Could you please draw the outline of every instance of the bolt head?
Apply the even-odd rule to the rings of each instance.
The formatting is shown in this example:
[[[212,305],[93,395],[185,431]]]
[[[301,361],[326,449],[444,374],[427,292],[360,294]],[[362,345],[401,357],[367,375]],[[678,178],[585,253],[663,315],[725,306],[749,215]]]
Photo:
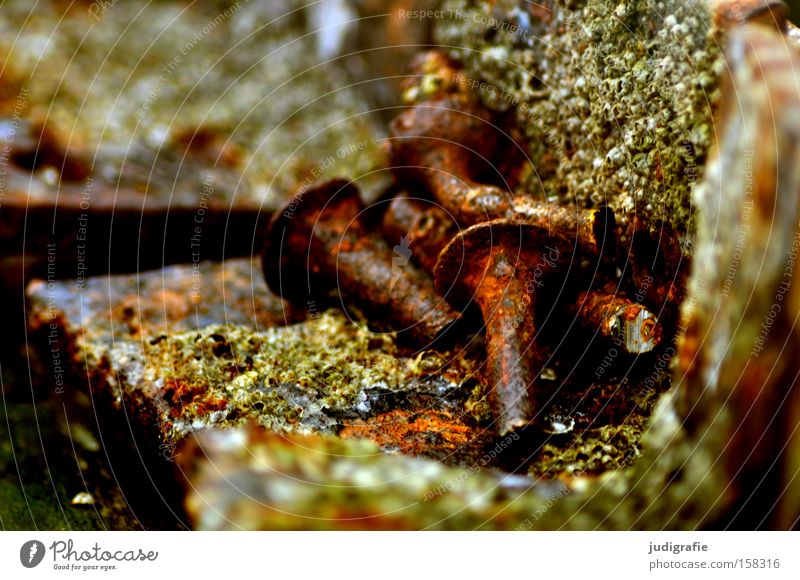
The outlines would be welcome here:
[[[328,233],[352,227],[361,227],[357,217],[364,208],[357,187],[345,179],[333,179],[305,191],[300,191],[275,214],[269,225],[262,255],[262,267],[266,282],[271,291],[280,296],[307,296],[313,288],[324,287],[327,282],[325,256],[319,256],[315,239]]]
[[[515,269],[533,270],[541,260],[547,259],[547,269],[561,268],[567,265],[575,258],[576,242],[542,227],[507,219],[499,219],[478,224],[468,228],[453,238],[439,255],[434,274],[436,290],[457,307],[464,308],[471,302],[477,289],[487,277],[487,270],[494,255],[501,251],[511,258],[511,266]]]

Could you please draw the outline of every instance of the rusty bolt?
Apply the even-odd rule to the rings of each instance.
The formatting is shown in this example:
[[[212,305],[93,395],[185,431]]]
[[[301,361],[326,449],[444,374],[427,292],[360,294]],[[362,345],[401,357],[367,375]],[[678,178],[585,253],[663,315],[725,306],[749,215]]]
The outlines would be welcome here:
[[[489,398],[497,416],[499,434],[503,435],[534,420],[538,411],[536,382],[544,363],[543,356],[535,343],[537,331],[534,310],[537,291],[554,272],[569,262],[575,248],[569,240],[537,226],[504,220],[495,220],[470,227],[451,241],[441,253],[435,271],[436,289],[457,306],[464,307],[475,301],[481,310],[486,330],[488,364],[493,387]]]
[[[606,206],[594,209],[578,209],[545,202],[539,202],[525,198],[516,198],[513,211],[507,217],[526,223],[538,226],[576,240],[578,246],[583,254],[613,256],[616,252],[616,219],[612,210]]]
[[[620,296],[595,291],[582,294],[571,308],[581,326],[591,332],[599,331],[602,336],[615,341],[630,353],[643,353],[649,351],[660,342],[661,330],[653,314],[637,303]],[[399,240],[406,237],[413,251],[413,258],[426,272],[433,273],[439,254],[449,241],[459,233],[459,227],[446,211],[436,204],[422,199],[399,195],[392,200],[383,218],[382,229],[387,240]],[[531,211],[538,212],[537,225],[541,225],[549,231],[566,223],[571,225],[558,233],[563,237],[573,239],[578,228],[589,228],[583,236],[594,236],[591,225],[578,217],[589,213],[577,214],[573,210],[557,208],[551,214],[535,204],[530,204]]]
[[[492,185],[475,182],[476,169],[486,165],[497,144],[496,134],[487,109],[458,95],[444,97],[421,103],[405,111],[392,122],[391,154],[393,166],[399,178],[425,187],[459,224],[465,227],[493,219],[512,219],[561,232],[568,232],[577,239],[582,252],[597,255],[613,256],[616,249],[616,223],[613,212],[607,208],[586,210],[564,207],[554,204],[516,197],[510,192]]]
[[[489,113],[482,107],[463,98],[452,96],[421,103],[407,110],[391,122],[391,156],[394,169],[401,179],[424,186],[461,224],[474,224],[504,215],[513,208],[513,194],[495,186],[478,184],[474,179],[477,167],[486,166],[497,143],[496,134],[492,129]]]
[[[361,219],[364,207],[356,187],[346,180],[337,179],[295,196],[271,221],[262,258],[265,278],[272,291],[288,299],[308,298],[326,293],[338,287],[341,298],[387,320],[400,331],[408,331],[415,340],[431,343],[439,338],[460,316],[437,295],[429,277],[408,263],[409,257],[402,252],[393,252],[379,235],[369,231]]]
[[[581,293],[573,307],[578,321],[586,329],[591,332],[598,332],[602,336],[615,342],[628,353],[639,354],[649,352],[660,343],[662,334],[661,328],[654,314],[641,305],[617,294],[595,290]]]

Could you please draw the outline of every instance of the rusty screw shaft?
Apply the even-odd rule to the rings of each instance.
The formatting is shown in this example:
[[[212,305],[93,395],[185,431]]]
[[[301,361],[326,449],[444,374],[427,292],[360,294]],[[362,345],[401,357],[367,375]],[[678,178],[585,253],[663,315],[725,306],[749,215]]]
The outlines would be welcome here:
[[[436,267],[435,278],[437,290],[459,305],[465,306],[474,300],[480,307],[486,327],[489,369],[492,381],[491,402],[497,415],[498,431],[502,435],[533,421],[538,411],[537,399],[541,395],[535,385],[544,360],[535,342],[537,330],[534,310],[537,288],[544,284],[544,278],[561,266],[572,254],[574,247],[569,241],[535,226],[518,224],[508,220],[497,220],[472,226],[454,238],[441,253]]]
[[[628,353],[641,354],[649,352],[661,342],[662,331],[655,315],[640,304],[618,295],[601,291],[588,291],[580,294],[573,307],[573,311],[581,325],[589,332],[597,332],[602,336],[615,342]]]
[[[536,408],[534,401],[537,394],[532,388],[533,380],[541,370],[543,362],[540,352],[534,345],[536,330],[532,310],[534,306],[532,293],[527,293],[526,282],[527,274],[513,266],[504,250],[493,253],[486,270],[486,275],[482,283],[484,290],[476,292],[475,298],[484,316],[486,331],[488,363],[493,385],[492,396],[493,407],[498,410],[500,434],[525,426],[534,419]]]
[[[423,269],[432,275],[440,253],[452,238],[459,233],[459,226],[444,209],[434,203],[402,194],[392,199],[383,217],[381,228],[385,238],[391,243],[406,238],[413,260]]]
[[[407,255],[394,253],[379,235],[368,230],[360,218],[364,208],[356,188],[345,180],[333,180],[303,194],[288,204],[271,222],[263,258],[264,273],[270,288],[278,294],[290,299],[326,293],[337,287],[342,298],[389,321],[400,331],[407,331],[418,341],[433,342],[460,317],[435,291],[429,277],[409,263]]]

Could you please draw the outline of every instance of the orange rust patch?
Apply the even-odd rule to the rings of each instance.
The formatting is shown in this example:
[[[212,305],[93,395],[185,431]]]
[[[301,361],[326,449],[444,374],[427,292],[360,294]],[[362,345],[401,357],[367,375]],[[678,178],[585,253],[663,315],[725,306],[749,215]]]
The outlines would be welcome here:
[[[418,412],[412,412],[401,410],[394,410],[365,420],[359,420],[346,423],[339,435],[344,439],[355,438],[369,439],[383,447],[395,447],[401,450],[404,454],[415,455],[429,454],[432,446],[444,451],[454,451],[470,443],[475,437],[473,430],[446,411],[426,410]]]
[[[217,411],[224,410],[227,406],[228,402],[219,397],[203,399],[202,397],[207,394],[206,386],[195,384],[190,384],[185,381],[171,379],[166,381],[164,389],[164,399],[170,406],[169,415],[174,418],[178,418],[190,411],[192,415],[202,416]]]

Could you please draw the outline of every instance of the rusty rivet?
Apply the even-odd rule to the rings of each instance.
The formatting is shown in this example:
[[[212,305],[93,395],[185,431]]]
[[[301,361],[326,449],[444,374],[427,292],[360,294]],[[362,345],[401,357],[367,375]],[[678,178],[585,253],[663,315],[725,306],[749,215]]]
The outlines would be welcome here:
[[[396,326],[398,332],[408,332],[415,340],[430,343],[442,337],[443,333],[461,317],[436,293],[429,277],[408,262],[408,256],[394,253],[379,235],[368,230],[361,217],[364,210],[357,188],[346,180],[339,179],[330,181],[296,196],[274,217],[270,224],[262,260],[265,278],[271,290],[282,297],[295,300],[318,296],[337,288],[342,299],[367,310]]]
[[[576,238],[582,252],[596,255],[613,256],[616,250],[616,223],[614,213],[608,208],[586,210],[565,207],[555,204],[527,199],[495,186],[479,183],[474,179],[480,168],[487,166],[491,155],[497,144],[496,132],[487,109],[462,96],[453,95],[421,103],[405,111],[392,122],[391,156],[394,169],[399,178],[419,184],[426,188],[463,228],[492,219],[510,219],[564,233]]]
[[[395,197],[390,202],[381,224],[382,233],[390,243],[405,239],[412,252],[412,259],[425,271],[432,274],[441,251],[460,230],[459,226],[446,211],[434,202],[402,194]]]
[[[518,196],[515,200],[513,212],[507,217],[526,223],[538,226],[575,240],[582,253],[592,255],[602,255],[608,257],[615,257],[617,249],[616,228],[616,219],[612,210],[606,206],[593,209],[578,209],[545,202],[539,202]]]
[[[596,290],[581,293],[573,306],[575,316],[581,325],[590,332],[598,332],[602,336],[613,341],[628,353],[641,354],[649,352],[661,342],[662,330],[655,315],[642,305],[617,294]]]
[[[489,113],[483,107],[455,95],[420,103],[406,110],[391,122],[391,153],[393,168],[400,178],[423,185],[461,224],[473,224],[504,215],[513,208],[513,194],[495,186],[481,184],[473,179],[479,166],[486,167],[497,142],[496,133],[492,128]]]
[[[536,382],[544,364],[543,356],[535,342],[537,331],[534,310],[537,291],[554,272],[569,262],[575,247],[568,239],[548,232],[541,227],[504,220],[495,220],[470,227],[451,241],[441,253],[435,271],[436,289],[457,306],[465,307],[474,300],[482,311],[486,332],[488,361],[492,384],[490,400],[497,416],[498,432],[502,435],[531,423],[538,413]]]

